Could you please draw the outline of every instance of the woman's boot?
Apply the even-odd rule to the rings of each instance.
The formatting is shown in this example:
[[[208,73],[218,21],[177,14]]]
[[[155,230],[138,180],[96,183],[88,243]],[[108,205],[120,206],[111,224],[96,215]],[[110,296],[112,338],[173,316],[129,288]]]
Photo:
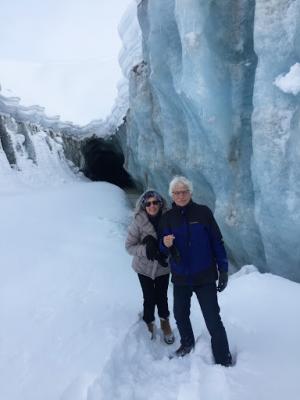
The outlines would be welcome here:
[[[151,323],[147,323],[147,327],[149,332],[150,332],[150,336],[151,340],[154,340],[156,335],[156,326],[154,322],[149,322]]]
[[[169,320],[168,318],[164,319],[165,318],[160,318],[160,321],[161,329],[163,333],[163,337],[166,344],[173,344],[175,340],[175,339],[174,335],[170,326]]]

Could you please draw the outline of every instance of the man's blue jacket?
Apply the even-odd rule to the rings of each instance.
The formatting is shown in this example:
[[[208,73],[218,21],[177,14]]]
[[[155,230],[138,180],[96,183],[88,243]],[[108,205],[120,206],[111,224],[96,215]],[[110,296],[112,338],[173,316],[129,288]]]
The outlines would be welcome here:
[[[228,272],[228,264],[227,257],[221,233],[219,228],[210,209],[206,206],[195,203],[191,200],[186,207],[180,207],[173,203],[172,208],[163,215],[160,226],[160,235],[161,233],[160,247],[161,251],[168,255],[169,249],[165,247],[162,240],[164,236],[171,234],[175,235],[174,245],[180,253],[180,259],[176,261],[171,256],[170,261],[172,276],[172,283],[180,285],[198,285],[215,282],[218,277],[217,271],[223,272]]]

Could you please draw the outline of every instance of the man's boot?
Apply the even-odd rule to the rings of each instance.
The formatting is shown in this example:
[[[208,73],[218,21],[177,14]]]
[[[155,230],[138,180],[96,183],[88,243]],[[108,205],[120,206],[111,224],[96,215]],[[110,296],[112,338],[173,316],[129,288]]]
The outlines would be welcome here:
[[[177,357],[183,357],[190,353],[193,350],[194,346],[184,346],[181,344],[179,348],[175,351],[174,356]]]
[[[168,318],[164,319],[165,318],[160,318],[161,329],[163,333],[164,340],[166,344],[173,344],[175,340],[175,339],[174,335],[170,326],[169,320]]]

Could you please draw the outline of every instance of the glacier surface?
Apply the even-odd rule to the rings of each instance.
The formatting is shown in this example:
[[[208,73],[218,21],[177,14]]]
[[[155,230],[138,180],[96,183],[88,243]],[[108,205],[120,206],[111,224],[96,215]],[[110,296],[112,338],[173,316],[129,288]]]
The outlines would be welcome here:
[[[284,90],[278,84],[300,60],[300,0],[294,0],[245,0],[141,0],[136,7],[142,38],[142,56],[137,66],[133,61],[129,81],[129,110],[127,114],[127,140],[123,147],[126,154],[126,167],[133,177],[145,186],[155,186],[166,195],[169,180],[175,174],[185,174],[195,183],[194,199],[212,207],[221,227],[232,262],[237,266],[253,263],[263,271],[269,271],[300,281],[300,252],[298,244],[300,233],[300,134],[300,99],[298,91]],[[128,71],[128,57],[123,66],[124,71]],[[123,37],[125,50],[131,46]]]

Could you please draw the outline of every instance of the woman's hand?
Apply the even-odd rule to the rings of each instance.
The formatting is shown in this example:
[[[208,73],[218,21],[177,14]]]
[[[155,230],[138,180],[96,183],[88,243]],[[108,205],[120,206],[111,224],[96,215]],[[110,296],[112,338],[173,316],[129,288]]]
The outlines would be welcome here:
[[[155,258],[157,254],[158,250],[158,241],[151,235],[147,235],[142,241],[143,245],[144,243],[146,247],[146,255],[149,260],[153,261]]]

